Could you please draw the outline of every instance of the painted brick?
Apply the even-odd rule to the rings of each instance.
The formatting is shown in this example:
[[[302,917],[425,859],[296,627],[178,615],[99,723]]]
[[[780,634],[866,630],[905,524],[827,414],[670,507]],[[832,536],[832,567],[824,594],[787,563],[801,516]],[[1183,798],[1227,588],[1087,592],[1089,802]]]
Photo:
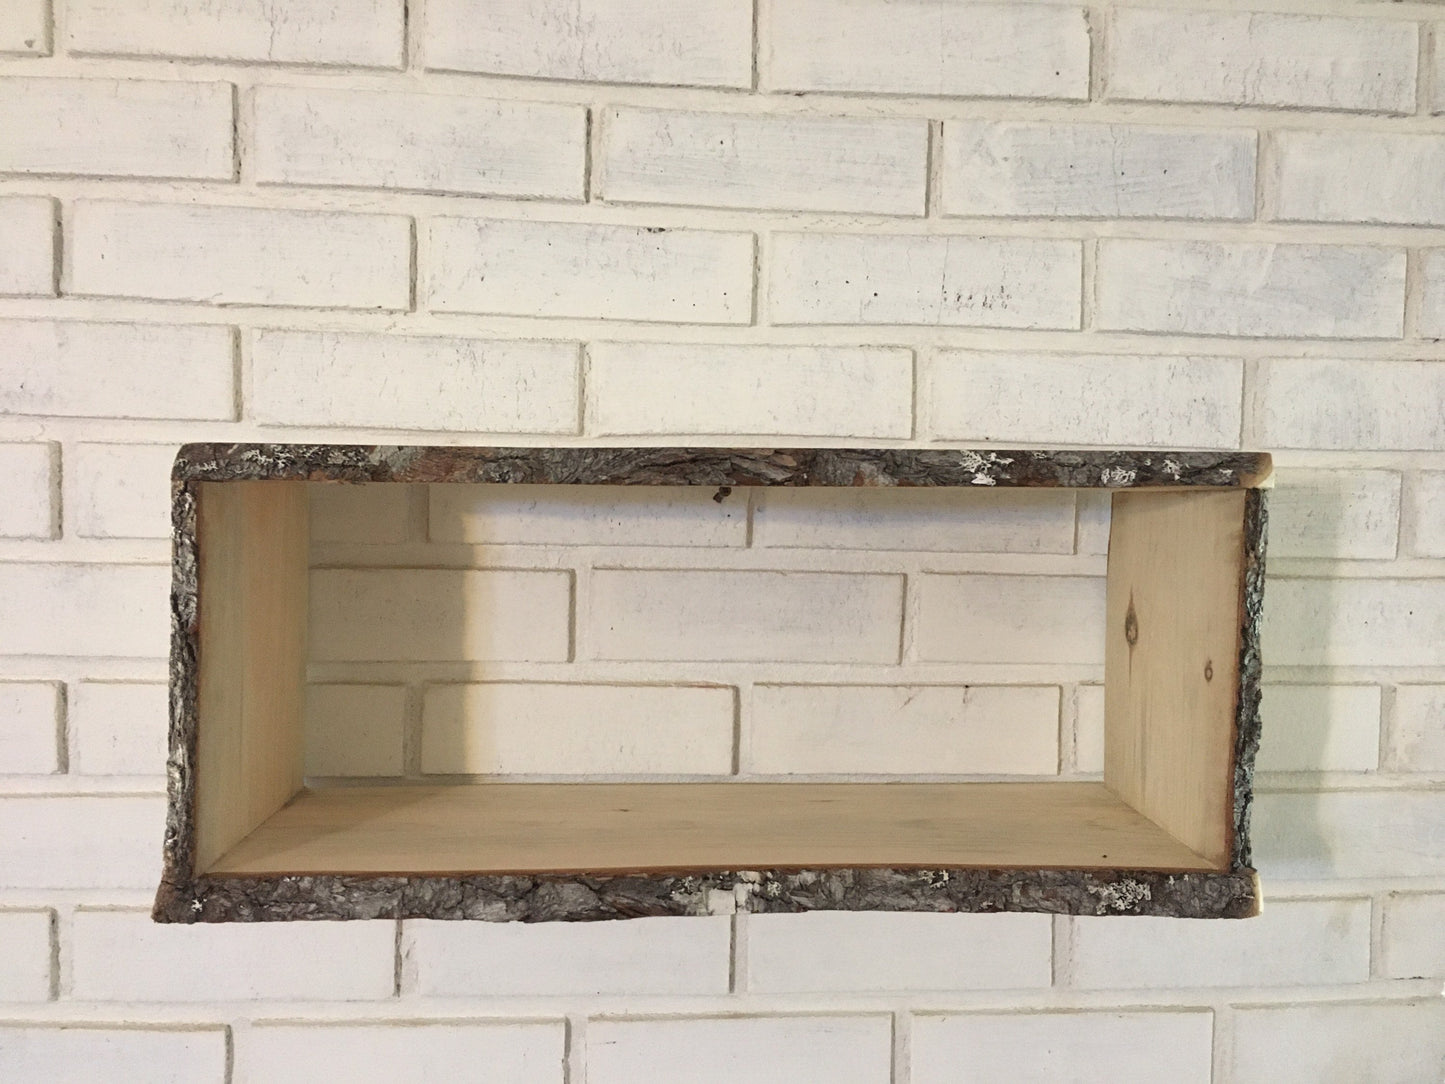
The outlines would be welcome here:
[[[402,1026],[293,1025],[261,1023],[247,1031],[238,1048],[237,1059],[247,1079],[278,1084],[306,1084],[318,1080],[440,1080],[454,1076],[462,1066],[483,1068],[488,1084],[562,1084],[565,1037],[564,1021],[465,1024],[461,1022],[410,1024]]]
[[[715,501],[716,490],[707,487],[665,486],[598,487],[594,486],[508,484],[504,486],[432,485],[429,494],[429,537],[433,542],[499,544],[737,547],[747,544],[746,497],[738,495]]]
[[[274,87],[256,89],[255,176],[262,183],[372,187],[484,195],[582,200],[587,110],[573,105],[499,101],[460,96]]]
[[[160,878],[165,799],[161,796],[39,797],[13,795],[0,797],[0,888],[120,888],[153,890]]]
[[[305,763],[307,776],[398,776],[403,774],[403,734],[406,706],[406,690],[403,686],[326,684],[307,686],[305,729],[306,746]]]
[[[780,234],[774,236],[769,305],[775,324],[865,324],[943,325],[1074,330],[1080,323],[1081,248],[1076,241],[935,236]]]
[[[1235,448],[1239,444],[1242,362],[1234,358],[1011,354],[947,350],[934,355],[923,395],[933,437],[1003,442],[1100,444],[1111,447],[1145,446]]]
[[[1269,359],[1257,363],[1249,408],[1258,441],[1269,448],[1445,450],[1445,368],[1436,362]],[[1400,409],[1407,402],[1412,409]]]
[[[1076,552],[1085,555],[1106,555],[1108,551],[1112,509],[1112,493],[1106,490],[1079,490],[1076,495],[1077,513]]]
[[[950,1084],[958,1079],[961,1065],[980,1080],[1067,1080],[1075,1084],[1112,1084],[1166,1080],[1184,1084],[1209,1084],[1211,1073],[1212,1014],[1208,1011],[998,1013],[916,1017],[912,1026],[912,1084]]]
[[[561,223],[439,218],[429,223],[427,306],[438,311],[694,323],[748,323],[752,315],[753,238],[750,234]]]
[[[1312,558],[1392,559],[1396,555],[1400,509],[1401,476],[1388,471],[1307,470],[1287,468],[1276,471],[1276,487],[1269,496],[1270,556]]]
[[[912,586],[919,594],[919,611],[914,634],[916,651],[922,660],[1013,663],[1099,664],[1103,663],[1105,594],[1104,577],[922,574]]]
[[[221,1084],[228,1079],[226,1030],[218,1027],[171,1029],[140,1027],[112,1028],[67,1023],[60,1026],[0,1026],[0,1078],[13,1081],[80,1081],[94,1079],[98,1068],[104,1066],[104,1079],[110,1084]]]
[[[1050,917],[1036,914],[981,915],[821,912],[809,914],[755,915],[748,919],[747,988],[750,993],[767,993],[999,989],[1050,986],[1052,933]],[[887,952],[876,950],[886,943]]]
[[[760,489],[754,497],[753,545],[761,547],[969,552],[1069,553],[1073,550],[1074,504],[1072,493],[1010,488],[986,492],[962,489],[817,487]]]
[[[0,911],[0,1003],[44,1001],[50,999],[52,987],[52,933],[53,913],[48,910],[31,911]],[[0,1028],[0,1076],[4,1075],[7,1039],[7,1032]],[[17,1080],[22,1077],[6,1077]]]
[[[1341,791],[1318,793],[1262,793],[1255,798],[1252,835],[1257,866],[1266,879],[1297,880],[1386,877],[1440,876],[1445,873],[1445,851],[1439,844],[1445,833],[1445,793]]]
[[[230,180],[234,174],[232,134],[233,89],[230,83],[38,78],[13,78],[0,81],[0,113],[26,119],[11,129],[0,149],[0,172]]]
[[[488,683],[433,686],[426,691],[423,708],[422,771],[428,773],[539,773],[577,775],[646,773],[727,775],[733,768],[734,690],[727,688],[606,685]]]
[[[210,303],[401,310],[410,305],[411,222],[408,217],[236,207],[148,204],[79,199],[70,218],[68,292],[83,295],[178,300]]]
[[[63,710],[60,685],[52,682],[6,682],[0,682],[0,774],[48,774],[60,770],[60,739]]]
[[[1215,219],[1246,220],[1254,217],[1255,133],[1251,131],[1152,128],[1144,126],[1001,123],[950,120],[943,125],[942,207],[944,214],[966,216]]]
[[[1445,471],[1432,471],[1416,474],[1411,481],[1411,498],[1406,507],[1407,536],[1411,539],[1411,551],[1418,556],[1445,557]]]
[[[200,0],[127,0],[123,5],[110,0],[69,0],[65,23],[65,40],[69,50],[77,53],[180,57],[301,64],[400,67],[403,59],[403,0],[335,0],[289,7],[282,18],[268,0],[228,0],[224,4]]]
[[[393,995],[395,923],[387,921],[309,923],[155,924],[145,911],[81,910],[75,914],[72,934],[74,998],[101,1001],[217,1001],[271,999],[325,999],[339,1001],[389,998]]]
[[[799,1016],[626,1020],[596,1020],[589,1023],[586,1038],[588,1084],[632,1084],[644,1080],[661,1080],[675,1073],[678,1065],[687,1065],[689,1084],[731,1084],[757,1074],[760,1057],[766,1057],[767,1072],[777,1081],[827,1081],[831,1084],[874,1084],[891,1078],[891,1025],[887,1015],[867,1016]]]
[[[497,660],[566,661],[569,651],[570,574],[558,571],[488,571],[401,569],[366,570],[320,569],[311,571],[310,648],[312,661],[360,660]]]
[[[400,483],[360,485],[314,484],[310,486],[310,536],[312,543],[393,544],[408,540],[413,485]]]
[[[782,209],[910,215],[924,214],[929,136],[927,121],[913,119],[738,115],[667,110],[613,109],[602,112],[603,150],[593,187],[606,201],[758,209]]]
[[[1104,772],[1105,752],[1105,694],[1103,685],[1081,685],[1076,690],[1075,752],[1076,768],[1080,773],[1097,774]]]
[[[1445,772],[1445,685],[1401,685],[1394,692],[1394,727],[1392,761],[1400,771]]]
[[[1119,10],[1113,16],[1105,81],[1110,98],[1401,113],[1414,112],[1418,45],[1416,25],[1406,22],[1238,12],[1183,12],[1176,10]]]
[[[1430,111],[1436,115],[1445,113],[1445,48],[1441,48],[1440,42],[1445,41],[1445,22],[1435,24],[1432,30],[1434,45],[1433,100]]]
[[[55,268],[56,211],[54,202],[48,198],[23,196],[0,198],[0,296],[52,296],[56,293]]]
[[[685,0],[662,7],[640,0],[533,0],[519,5],[497,5],[484,0],[433,0],[426,13],[425,60],[430,68],[546,78],[605,82],[673,84],[748,88],[752,82],[752,6],[742,0]]]
[[[1324,1004],[1276,1008],[1258,1007],[1239,1010],[1235,1018],[1231,1060],[1232,1080],[1268,1080],[1276,1084],[1315,1084],[1328,1080],[1377,1082],[1381,1084],[1408,1084],[1439,1079],[1445,1072],[1445,1005],[1438,998],[1428,1002],[1334,1005]]]
[[[912,433],[912,354],[906,349],[801,346],[797,347],[597,343],[589,348],[588,391],[588,430],[599,435],[670,434],[717,435],[748,433],[771,435],[906,438]]]
[[[52,539],[59,533],[59,508],[54,496],[58,481],[54,473],[58,463],[58,447],[50,443],[2,443],[0,450],[0,538]]]
[[[1086,22],[1080,9],[994,4],[958,6],[936,0],[900,5],[849,3],[844,0],[799,0],[772,8],[766,40],[770,47],[759,63],[768,88],[782,90],[886,93],[959,97],[1088,98],[1089,42]]]
[[[331,425],[511,433],[525,432],[574,433],[578,426],[578,346],[562,342],[513,342],[473,339],[405,337],[298,331],[262,331],[253,338],[251,412],[258,422],[269,425]]]
[[[1395,249],[1357,246],[1106,239],[1100,242],[1097,267],[1098,325],[1101,329],[1230,336],[1329,338],[1396,338],[1402,334],[1405,273],[1404,253]]]
[[[0,382],[0,412],[19,414],[94,417],[202,419],[229,420],[235,416],[233,334],[229,328],[200,326],[192,327],[44,321],[0,321],[0,336],[7,345],[4,367],[7,379]]]
[[[1439,666],[1445,663],[1445,580],[1393,579],[1272,579],[1269,585],[1271,600],[1264,614],[1263,650],[1272,665]]]
[[[1421,254],[1422,288],[1422,304],[1419,320],[1420,333],[1424,336],[1445,340],[1445,248],[1427,249]]]
[[[167,685],[160,683],[121,683],[85,681],[72,685],[70,693],[69,723],[75,759],[70,770],[89,775],[162,775],[166,772],[169,720]]]
[[[593,573],[589,634],[597,658],[664,660],[893,663],[898,659],[904,583],[901,576],[821,573],[603,570]]]
[[[0,53],[13,53],[33,55],[49,54],[50,50],[49,9],[47,0],[11,0],[0,8]]]
[[[1256,767],[1261,771],[1297,772],[1338,771],[1362,772],[1377,769],[1379,758],[1381,691],[1377,686],[1268,684],[1263,687],[1263,731]]]
[[[1282,131],[1275,134],[1276,218],[1283,220],[1336,222],[1374,222],[1431,225],[1445,224],[1445,187],[1439,180],[1445,173],[1445,136],[1385,134],[1361,131],[1333,132]]]
[[[424,996],[460,997],[558,995],[725,995],[729,984],[730,920],[727,916],[638,918],[627,922],[579,923],[460,923],[422,920],[405,922],[402,942],[404,987]]]
[[[0,565],[0,654],[140,658],[165,658],[168,650],[170,572],[169,566],[22,563]]]
[[[1445,939],[1440,936],[1445,927],[1445,895],[1395,894],[1386,899],[1383,927],[1383,953],[1385,974],[1392,978],[1416,978],[1445,976]]]
[[[1056,774],[1058,766],[1059,697],[1057,687],[919,686],[810,686],[758,685],[753,692],[751,715],[746,724],[751,736],[750,770],[761,773],[936,774]]]
[[[1172,988],[1202,986],[1279,986],[1360,982],[1368,979],[1370,963],[1370,902],[1366,899],[1273,901],[1257,917],[1245,922],[1182,922],[1175,919],[1144,917],[1121,922],[1114,918],[1085,916],[1075,919],[1073,960],[1078,987],[1126,988]]]
[[[171,533],[170,510],[170,476],[178,445],[136,445],[85,443],[70,446],[65,457],[65,473],[71,489],[65,519],[72,532],[86,538],[169,538]]]

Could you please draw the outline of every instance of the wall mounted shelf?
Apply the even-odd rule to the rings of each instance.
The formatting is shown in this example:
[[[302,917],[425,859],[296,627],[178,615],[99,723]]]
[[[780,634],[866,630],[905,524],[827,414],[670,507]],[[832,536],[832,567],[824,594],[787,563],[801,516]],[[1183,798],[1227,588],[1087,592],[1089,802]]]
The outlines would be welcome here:
[[[154,917],[171,922],[423,917],[504,920],[591,919],[709,912],[721,902],[757,911],[861,909],[1247,917],[1259,910],[1248,840],[1251,775],[1258,737],[1259,651],[1269,456],[1253,453],[896,450],[532,449],[191,444],[180,451],[174,470],[170,788],[164,871]],[[1112,490],[1105,653],[1105,769],[1103,781],[816,783],[513,783],[308,787],[302,773],[309,556],[307,486],[310,482],[608,485],[1056,487]]]

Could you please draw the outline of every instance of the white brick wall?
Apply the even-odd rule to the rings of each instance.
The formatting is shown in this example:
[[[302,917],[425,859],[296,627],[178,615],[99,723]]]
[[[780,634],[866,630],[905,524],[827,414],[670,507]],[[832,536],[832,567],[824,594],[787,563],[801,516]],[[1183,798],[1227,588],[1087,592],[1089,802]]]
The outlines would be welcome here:
[[[55,207],[52,200],[36,197],[0,198],[0,296],[53,296],[55,292]]]
[[[0,1002],[32,1002],[49,1000],[52,992],[52,939],[53,913],[48,910],[34,911],[0,911]],[[0,1069],[4,1063],[5,1032],[0,1031]]]
[[[68,703],[68,730],[71,740],[71,771],[87,775],[163,775],[165,771],[169,722],[167,686],[159,683],[125,683],[84,681],[70,687]]]
[[[223,1028],[109,1028],[101,1026],[33,1026],[12,1025],[0,1027],[0,1075],[15,1081],[84,1080],[103,1066],[106,1079],[117,1084],[196,1084],[200,1082],[224,1082],[227,1075],[227,1036]]]
[[[1278,193],[1275,217],[1286,220],[1343,222],[1384,222],[1433,225],[1445,224],[1445,193],[1438,181],[1445,172],[1445,135],[1407,136],[1355,133],[1289,131],[1277,134],[1275,145]]]
[[[174,445],[154,445],[83,443],[70,445],[64,463],[70,491],[65,510],[66,519],[75,534],[91,538],[168,538],[170,534],[170,472],[178,448]]]
[[[46,0],[14,0],[0,10],[0,53],[11,53],[33,55],[48,53],[50,45],[49,9]]]
[[[0,767],[0,774],[47,774],[59,771],[61,760],[61,687],[56,683],[0,681]]]
[[[1438,936],[1445,919],[1445,895],[1401,894],[1389,899],[1385,905],[1383,950],[1386,974],[1395,978],[1427,977],[1445,975],[1445,942]]]
[[[3,497],[0,507],[0,538],[50,539],[56,536],[59,523],[59,509],[56,497],[58,446],[48,443],[0,444],[0,475]]]
[[[1308,1006],[1289,1008],[1252,1008],[1241,1011],[1236,1021],[1231,1071],[1238,1080],[1268,1080],[1291,1084],[1308,1084],[1328,1078],[1408,1082],[1436,1079],[1445,1065],[1445,1005],[1437,998],[1432,1001],[1372,1005]],[[1357,1043],[1356,1036],[1370,1035],[1368,1044]]]

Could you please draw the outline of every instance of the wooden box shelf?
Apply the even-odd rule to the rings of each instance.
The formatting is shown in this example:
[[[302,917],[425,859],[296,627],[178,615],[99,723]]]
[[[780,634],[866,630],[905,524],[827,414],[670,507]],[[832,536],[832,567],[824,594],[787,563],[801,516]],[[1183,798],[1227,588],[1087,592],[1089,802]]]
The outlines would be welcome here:
[[[537,449],[247,445],[192,445],[181,449],[174,472],[170,788],[164,871],[154,917],[173,922],[372,918],[588,919],[714,912],[719,906],[764,911],[862,909],[1247,917],[1259,909],[1248,839],[1251,776],[1258,737],[1259,651],[1269,456],[1253,453],[893,450]],[[1105,645],[1105,768],[1103,781],[512,783],[308,787],[303,774],[309,555],[307,482],[627,485],[1061,487],[1112,490]]]

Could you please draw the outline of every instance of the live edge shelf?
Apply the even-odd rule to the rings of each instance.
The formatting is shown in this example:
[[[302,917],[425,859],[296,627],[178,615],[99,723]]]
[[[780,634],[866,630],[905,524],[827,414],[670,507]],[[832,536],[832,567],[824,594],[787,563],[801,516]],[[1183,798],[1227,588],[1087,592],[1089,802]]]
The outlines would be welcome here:
[[[529,449],[304,445],[189,445],[180,451],[174,468],[170,784],[164,872],[153,915],[164,922],[379,918],[570,920],[709,913],[721,906],[768,912],[817,910],[1016,911],[1243,918],[1259,911],[1248,838],[1252,767],[1259,731],[1259,641],[1270,459],[1253,453],[897,450]],[[1060,487],[1112,490],[1105,657],[1106,736],[1104,781],[909,783],[500,783],[308,788],[303,778],[303,710],[307,630],[308,482],[598,485]]]

